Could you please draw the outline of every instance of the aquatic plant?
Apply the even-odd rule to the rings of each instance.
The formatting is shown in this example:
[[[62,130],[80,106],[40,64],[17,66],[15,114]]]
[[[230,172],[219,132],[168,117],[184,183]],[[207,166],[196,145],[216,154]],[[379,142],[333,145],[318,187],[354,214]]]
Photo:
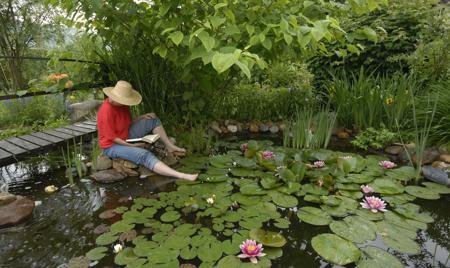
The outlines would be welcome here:
[[[241,152],[242,151],[244,152],[248,150],[248,143],[244,143],[240,145]]]
[[[385,169],[391,169],[395,167],[396,165],[395,163],[387,160],[383,160],[379,162],[379,166],[383,167]]]
[[[123,245],[119,243],[117,244],[115,244],[113,248],[113,252],[117,254],[118,253],[122,251],[123,249]]]
[[[274,157],[274,153],[271,151],[264,151],[261,153],[263,158],[266,159],[270,159]]]
[[[237,256],[240,258],[247,258],[253,263],[257,263],[258,261],[257,257],[262,257],[266,255],[265,253],[262,253],[263,249],[262,244],[258,244],[253,240],[247,239],[247,240],[243,242],[240,246],[241,252],[243,252]]]
[[[364,202],[360,203],[361,204],[363,208],[371,210],[373,213],[377,213],[379,211],[384,212],[388,211],[385,209],[386,207],[385,201],[377,197],[371,196],[367,196],[364,198]]]
[[[314,167],[318,168],[322,168],[325,167],[325,162],[321,160],[317,160],[319,161],[316,161],[313,163]]]
[[[374,192],[374,189],[371,187],[367,185],[361,185],[361,187],[360,187],[362,192],[365,194],[369,194]]]

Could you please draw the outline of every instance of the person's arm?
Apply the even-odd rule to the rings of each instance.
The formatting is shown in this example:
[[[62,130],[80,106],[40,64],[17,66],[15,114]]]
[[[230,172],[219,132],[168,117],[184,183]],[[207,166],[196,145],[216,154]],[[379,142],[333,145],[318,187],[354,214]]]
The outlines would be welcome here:
[[[146,144],[144,143],[129,143],[124,140],[120,138],[117,138],[117,137],[113,139],[113,142],[119,145],[134,147],[145,147]]]

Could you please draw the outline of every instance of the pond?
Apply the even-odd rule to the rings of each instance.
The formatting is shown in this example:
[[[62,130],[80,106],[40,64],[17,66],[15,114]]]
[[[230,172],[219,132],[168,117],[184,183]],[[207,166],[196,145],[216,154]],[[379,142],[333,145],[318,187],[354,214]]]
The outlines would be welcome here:
[[[126,264],[130,267],[177,267],[183,263],[191,263],[201,267],[208,267],[218,263],[219,267],[342,267],[332,262],[355,268],[355,260],[365,258],[370,261],[358,264],[363,267],[390,261],[393,255],[406,267],[448,267],[450,218],[448,207],[450,195],[442,194],[436,200],[413,198],[412,194],[429,198],[437,194],[425,190],[405,187],[405,183],[396,183],[409,177],[408,173],[382,169],[377,165],[379,158],[371,156],[365,158],[348,153],[338,154],[331,151],[317,150],[307,153],[284,149],[267,142],[249,143],[245,157],[240,148],[240,143],[222,143],[226,146],[222,156],[185,158],[183,170],[202,170],[201,183],[192,184],[156,176],[144,179],[132,178],[113,184],[98,184],[88,179],[77,180],[75,187],[63,187],[67,182],[63,170],[50,159],[35,159],[1,168],[1,176],[9,185],[10,192],[26,196],[39,202],[30,221],[19,226],[0,230],[0,267],[63,267],[70,259],[90,253],[90,259],[100,259],[95,267],[122,267],[114,263]],[[266,256],[260,257],[257,265],[227,255],[237,256],[240,252],[239,246],[243,240],[251,237],[263,242]],[[375,196],[388,201],[387,212],[372,213],[358,205],[363,199],[359,184],[368,184],[375,188]],[[294,163],[312,162],[323,157],[325,168],[309,167],[303,179],[301,166],[296,167]],[[118,244],[118,235],[124,233],[122,245],[126,248],[117,254],[113,254],[113,245]],[[100,213],[115,209],[117,215],[108,219],[100,219]],[[44,187],[52,184],[59,186],[60,190],[52,194],[45,193]],[[396,176],[394,190],[385,180]],[[273,156],[265,158],[261,151],[274,152]],[[330,253],[329,244],[336,244],[335,252]],[[439,192],[446,192],[442,188],[426,185]],[[382,254],[373,247],[379,248],[392,255]],[[107,232],[99,236],[93,230]],[[142,265],[151,259],[153,264]],[[395,267],[395,260],[388,267]]]

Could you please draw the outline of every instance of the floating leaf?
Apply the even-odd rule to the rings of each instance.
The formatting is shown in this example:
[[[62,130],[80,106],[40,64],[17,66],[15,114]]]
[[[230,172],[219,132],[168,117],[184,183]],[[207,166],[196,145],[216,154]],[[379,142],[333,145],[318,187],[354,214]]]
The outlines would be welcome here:
[[[281,229],[285,229],[289,228],[290,222],[289,220],[282,218],[278,218],[280,219],[276,219],[274,225],[275,226]]]
[[[405,186],[405,191],[409,194],[416,197],[424,199],[432,200],[439,199],[440,197],[440,195],[434,191],[430,190],[430,188],[423,187],[417,186],[407,186],[406,188]]]
[[[271,192],[270,195],[272,198],[272,200],[276,205],[287,208],[296,207],[298,204],[298,200],[296,197],[284,194],[277,192],[273,191],[275,192]]]
[[[332,216],[339,217],[344,217],[351,213],[354,213],[357,209],[359,205],[360,204],[356,201],[350,198],[343,196],[336,196],[337,199],[338,197],[341,201],[338,206],[332,206],[322,205],[321,208],[325,211]]]
[[[320,209],[313,207],[303,207],[298,210],[297,215],[299,219],[307,223],[320,226],[323,225],[327,225],[331,223],[332,219],[328,213]]]
[[[221,258],[223,253],[221,246],[221,243],[216,241],[217,242],[212,242],[201,245],[198,249],[197,254],[199,259],[204,262],[214,262]]]
[[[250,238],[255,240],[260,243],[261,243],[265,246],[272,247],[281,247],[285,245],[287,241],[286,240],[283,235],[280,234],[275,232],[268,231],[261,229],[252,229],[249,234]]]
[[[377,222],[377,227],[378,233],[380,233],[384,242],[387,246],[392,248],[403,253],[413,254],[417,254],[420,249],[419,245],[410,237],[416,237],[416,232],[406,229],[402,228],[391,223],[384,221],[380,221],[382,222]]]
[[[264,253],[266,254],[269,259],[276,259],[282,257],[283,253],[283,250],[281,248],[277,248],[265,247],[264,249]]]
[[[161,221],[166,222],[172,222],[178,220],[180,217],[180,213],[176,211],[168,211],[161,215]]]
[[[407,181],[415,178],[416,174],[416,171],[414,167],[406,166],[402,166],[402,167],[395,169],[389,170],[386,172],[386,176],[393,178],[397,180],[403,181]]]
[[[444,185],[439,184],[431,182],[422,182],[423,186],[424,185],[430,190],[439,194],[450,194],[450,188]]]
[[[240,190],[241,193],[245,195],[265,195],[267,192],[259,186],[257,182],[249,180],[244,183],[244,181],[241,181]]]
[[[397,268],[404,268],[403,264],[394,256],[390,254],[384,250],[373,246],[369,246],[362,249],[363,253],[357,264],[357,268],[378,268],[382,267]]]
[[[117,240],[118,239],[118,235],[115,235],[117,234],[111,232],[107,232],[97,237],[96,242],[96,244],[101,245],[107,245],[111,244]]]
[[[115,264],[120,265],[126,265],[132,262],[138,258],[134,253],[132,248],[125,248],[116,255],[114,260]]]
[[[311,242],[312,246],[316,252],[326,260],[339,265],[344,265],[355,262],[360,258],[361,253],[357,247],[353,243],[338,236],[333,234],[328,234],[320,234],[314,237]]]
[[[375,191],[375,192],[383,194],[399,194],[403,193],[405,187],[391,179],[376,179],[376,180],[369,184]]]
[[[358,216],[349,216],[340,221],[333,221],[330,225],[330,229],[336,234],[346,239],[356,243],[363,243],[369,240],[374,240],[376,237],[376,227],[375,223]]]
[[[94,261],[102,259],[105,255],[106,257],[106,251],[109,249],[105,247],[98,247],[96,248],[95,248],[86,253],[86,256],[89,260]]]

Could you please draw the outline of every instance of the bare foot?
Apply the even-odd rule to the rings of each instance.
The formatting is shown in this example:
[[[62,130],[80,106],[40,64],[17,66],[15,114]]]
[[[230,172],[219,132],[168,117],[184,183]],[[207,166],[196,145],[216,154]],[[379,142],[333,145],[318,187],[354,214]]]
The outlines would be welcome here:
[[[184,175],[180,178],[183,179],[191,181],[195,181],[197,179],[198,175],[199,174],[182,174]]]
[[[176,153],[174,152],[182,153],[186,153],[186,149],[184,148],[179,147],[174,145],[170,146],[167,146],[167,151],[170,153]]]

